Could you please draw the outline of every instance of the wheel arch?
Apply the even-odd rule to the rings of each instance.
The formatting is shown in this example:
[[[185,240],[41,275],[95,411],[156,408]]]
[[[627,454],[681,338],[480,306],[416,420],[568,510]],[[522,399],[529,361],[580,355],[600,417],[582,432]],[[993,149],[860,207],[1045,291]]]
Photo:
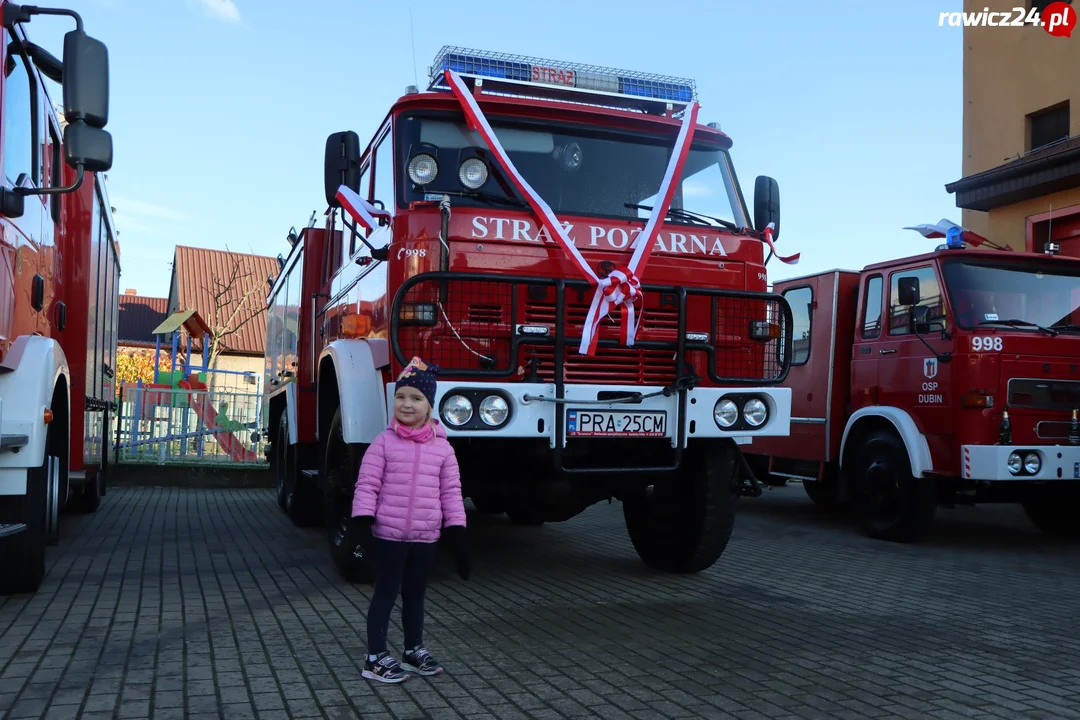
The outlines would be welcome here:
[[[384,371],[390,364],[389,349],[386,339],[336,340],[323,350],[319,359],[317,406],[318,429],[317,434],[321,444],[325,439],[325,431],[329,426],[336,409],[340,406],[342,418],[342,431],[345,442],[352,444],[370,444],[387,426],[387,411],[383,381]]]
[[[876,430],[888,430],[897,433],[907,452],[913,476],[921,477],[926,473],[933,471],[933,463],[928,443],[924,434],[919,430],[910,414],[900,408],[884,406],[874,406],[860,409],[851,416],[845,428],[841,444],[839,462],[842,470],[850,460],[853,452],[863,437]],[[850,445],[848,441],[854,438]]]

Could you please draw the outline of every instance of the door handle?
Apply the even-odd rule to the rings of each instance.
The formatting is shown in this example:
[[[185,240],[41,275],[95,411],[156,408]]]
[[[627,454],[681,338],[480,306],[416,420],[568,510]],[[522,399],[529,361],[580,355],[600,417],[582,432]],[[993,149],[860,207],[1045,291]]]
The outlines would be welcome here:
[[[894,354],[898,351],[895,349],[881,349],[883,350],[879,350],[879,353],[884,355],[885,354]]]

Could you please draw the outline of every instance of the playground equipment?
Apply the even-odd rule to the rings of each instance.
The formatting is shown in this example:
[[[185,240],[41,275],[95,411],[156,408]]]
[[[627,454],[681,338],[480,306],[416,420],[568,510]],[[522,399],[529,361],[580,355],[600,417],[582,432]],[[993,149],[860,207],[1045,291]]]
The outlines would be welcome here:
[[[260,462],[257,437],[247,444],[241,438],[245,431],[253,432],[258,426],[261,390],[258,375],[250,372],[212,369],[206,367],[211,330],[194,309],[173,313],[153,331],[157,338],[154,361],[154,382],[125,383],[121,389],[121,415],[117,433],[117,448],[120,459],[133,460],[156,458],[159,462],[202,462],[214,460],[251,464]],[[257,389],[254,393],[212,390],[207,380],[215,374],[255,376]],[[170,370],[161,370],[162,339],[171,335]],[[198,358],[193,356],[192,345],[195,340],[201,341],[202,353]],[[181,330],[186,331],[186,352],[180,357]],[[212,435],[217,447],[207,447],[206,439]]]

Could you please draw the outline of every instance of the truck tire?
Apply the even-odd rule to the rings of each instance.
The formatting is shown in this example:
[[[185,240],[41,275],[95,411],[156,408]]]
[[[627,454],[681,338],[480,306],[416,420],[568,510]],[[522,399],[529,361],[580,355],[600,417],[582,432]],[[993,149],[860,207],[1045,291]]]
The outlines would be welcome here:
[[[374,567],[370,553],[366,553],[360,558],[355,557],[356,539],[349,528],[352,511],[353,495],[360,465],[366,446],[345,443],[343,438],[341,412],[339,407],[330,423],[320,467],[325,489],[324,496],[324,519],[331,558],[339,575],[348,582],[369,584],[374,581]]]
[[[546,520],[543,514],[538,509],[527,507],[516,507],[505,510],[507,515],[513,525],[528,526],[540,526],[544,524]]]
[[[25,523],[26,529],[17,534],[0,539],[0,588],[0,595],[33,593],[37,591],[45,575],[45,550],[47,541],[48,489],[50,458],[55,434],[51,423],[47,431],[45,456],[40,467],[29,469],[27,476],[27,494],[20,496],[10,496],[6,498],[13,510],[12,514],[3,519],[7,522]]]
[[[624,519],[632,543],[640,558],[649,566],[662,571],[674,573],[696,573],[711,567],[723,553],[732,535],[738,501],[735,484],[738,450],[730,442],[710,442],[690,445],[683,470],[658,477],[652,496],[641,494],[628,495],[623,502]]]
[[[1048,537],[1058,540],[1080,540],[1080,492],[1068,492],[1073,489],[1054,489],[1058,492],[1051,492],[1028,500],[1022,503],[1026,515],[1033,525]]]
[[[873,432],[859,443],[854,453],[852,471],[854,509],[863,532],[872,538],[896,542],[917,542],[926,536],[932,526],[938,502],[936,483],[931,479],[913,477],[908,453],[901,439],[893,431],[878,430]]]
[[[839,499],[839,488],[836,480],[827,478],[823,480],[803,481],[802,483],[805,492],[810,500],[818,507],[830,509],[838,507],[842,504]]]
[[[100,468],[93,472],[93,480],[85,483],[71,494],[67,507],[72,513],[87,514],[95,512],[100,508],[104,477]]]

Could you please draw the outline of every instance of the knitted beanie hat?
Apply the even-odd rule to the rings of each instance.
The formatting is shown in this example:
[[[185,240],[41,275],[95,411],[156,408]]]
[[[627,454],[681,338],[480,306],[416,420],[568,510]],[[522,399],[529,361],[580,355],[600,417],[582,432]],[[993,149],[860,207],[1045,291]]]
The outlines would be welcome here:
[[[395,391],[403,387],[413,387],[420,391],[426,398],[431,406],[434,406],[434,398],[436,390],[436,377],[439,367],[435,365],[429,365],[425,363],[418,357],[414,357],[401,373],[396,382]]]

